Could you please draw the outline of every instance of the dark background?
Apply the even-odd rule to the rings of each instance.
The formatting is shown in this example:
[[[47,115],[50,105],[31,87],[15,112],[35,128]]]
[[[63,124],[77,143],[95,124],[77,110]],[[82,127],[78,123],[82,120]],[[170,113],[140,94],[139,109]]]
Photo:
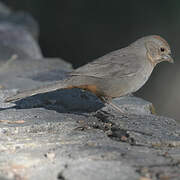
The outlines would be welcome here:
[[[172,48],[173,53],[175,57],[175,65],[164,63],[161,64],[156,67],[149,81],[137,94],[138,95],[152,102],[156,108],[158,113],[180,120],[180,87],[179,83],[180,79],[180,64],[178,61],[179,53],[178,49],[180,44],[180,0],[168,1],[140,1],[125,0],[127,1],[115,0],[50,0],[1,0],[6,4],[15,10],[22,10],[30,12],[39,23],[40,27],[40,36],[39,40],[44,56],[49,57],[60,57],[72,63],[76,67],[84,64],[113,50],[115,50],[127,45],[140,37],[146,35],[157,34],[162,36],[168,41]]]

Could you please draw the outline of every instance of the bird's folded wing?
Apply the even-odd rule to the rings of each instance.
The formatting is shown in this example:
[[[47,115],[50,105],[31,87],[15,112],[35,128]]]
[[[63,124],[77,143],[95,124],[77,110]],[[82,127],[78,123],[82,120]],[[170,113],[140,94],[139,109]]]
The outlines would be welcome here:
[[[95,60],[95,61],[89,63],[83,66],[82,66],[71,73],[70,74],[70,75],[75,76],[87,76],[99,78],[104,78],[113,77],[117,75],[118,77],[119,78],[127,76],[131,76],[138,72],[142,66],[140,59],[134,54],[123,55],[121,56],[114,52],[113,52]]]

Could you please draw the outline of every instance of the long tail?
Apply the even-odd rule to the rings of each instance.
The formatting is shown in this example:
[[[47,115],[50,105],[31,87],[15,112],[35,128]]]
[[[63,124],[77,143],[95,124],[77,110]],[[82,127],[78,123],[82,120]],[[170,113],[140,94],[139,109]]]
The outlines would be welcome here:
[[[67,84],[65,82],[61,81],[59,82],[54,83],[56,84],[51,84],[35,89],[31,90],[27,90],[23,92],[21,92],[11,97],[8,97],[6,100],[5,98],[5,102],[11,102],[15,101],[31,96],[42,93],[44,93],[57,90],[60,89],[64,89],[68,88]]]

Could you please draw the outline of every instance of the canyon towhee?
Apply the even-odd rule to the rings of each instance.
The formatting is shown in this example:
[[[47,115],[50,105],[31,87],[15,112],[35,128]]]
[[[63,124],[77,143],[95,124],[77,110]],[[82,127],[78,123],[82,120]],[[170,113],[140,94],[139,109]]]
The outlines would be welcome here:
[[[143,86],[148,79],[157,63],[158,64],[163,61],[167,61],[173,63],[173,60],[170,55],[171,51],[169,46],[167,42],[161,37],[157,35],[152,35],[141,38],[137,40],[133,43],[126,47],[119,50],[114,51],[99,58],[77,69],[70,73],[70,78],[66,79],[63,84],[61,80],[61,82],[56,82],[55,84],[49,85],[32,90],[27,90],[5,100],[6,102],[15,101],[26,97],[45,92],[54,91],[58,89],[62,89],[79,88],[90,91],[105,101],[110,103],[109,99],[122,96],[132,93],[136,91]]]

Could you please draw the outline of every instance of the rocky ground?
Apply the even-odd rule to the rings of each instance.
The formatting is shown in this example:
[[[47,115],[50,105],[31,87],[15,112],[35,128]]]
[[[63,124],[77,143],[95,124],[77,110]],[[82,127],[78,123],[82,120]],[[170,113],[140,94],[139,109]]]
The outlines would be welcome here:
[[[51,179],[64,180],[137,180],[180,180],[180,127],[175,120],[169,118],[156,115],[152,104],[140,98],[130,96],[114,99],[113,102],[121,107],[126,113],[125,116],[108,105],[104,105],[99,99],[90,93],[78,89],[66,90],[60,90],[48,93],[41,94],[18,101],[14,103],[4,103],[5,98],[14,94],[21,90],[30,89],[65,79],[68,72],[72,70],[71,65],[61,59],[55,58],[44,58],[36,40],[38,36],[38,28],[37,24],[30,15],[23,13],[14,13],[4,6],[0,7],[0,14],[2,14],[0,20],[0,100],[0,180],[47,180]]]

